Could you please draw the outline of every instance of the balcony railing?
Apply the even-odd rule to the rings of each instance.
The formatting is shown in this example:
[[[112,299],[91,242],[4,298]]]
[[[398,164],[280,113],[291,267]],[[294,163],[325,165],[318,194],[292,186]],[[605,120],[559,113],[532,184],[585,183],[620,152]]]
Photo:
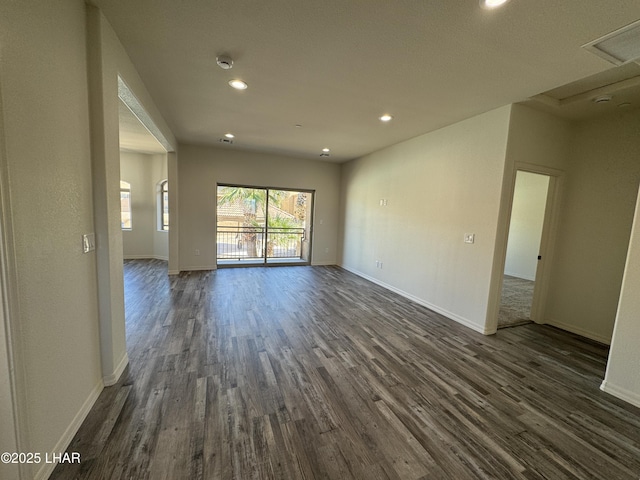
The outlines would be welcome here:
[[[305,228],[263,227],[233,227],[217,226],[217,256],[218,260],[233,259],[258,259],[265,258],[265,248],[267,259],[302,259],[302,243],[305,239]]]

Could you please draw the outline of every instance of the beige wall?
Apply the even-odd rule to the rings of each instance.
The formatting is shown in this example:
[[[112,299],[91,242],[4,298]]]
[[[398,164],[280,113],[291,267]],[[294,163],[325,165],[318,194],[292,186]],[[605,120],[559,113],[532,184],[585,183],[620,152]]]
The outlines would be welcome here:
[[[4,307],[3,300],[0,296],[0,452],[15,452],[19,451],[16,435],[16,423],[14,417],[15,412],[13,404],[13,385],[9,354],[7,349],[8,343],[8,338],[4,315]],[[0,478],[18,478],[18,465],[9,463],[0,463]]]
[[[611,340],[621,285],[640,175],[640,164],[638,154],[640,150],[640,115],[636,112],[604,117],[576,124],[571,138],[556,247],[545,321],[557,326],[605,343]]]
[[[124,258],[153,258],[168,260],[168,231],[158,231],[158,184],[162,181],[167,179],[167,161],[165,155],[155,155],[127,152],[121,152],[120,159],[120,169],[121,179],[130,183],[132,192],[132,209],[133,227],[131,231],[122,231]]]
[[[556,205],[558,209],[558,221],[555,237],[550,239],[551,249],[547,253],[545,291],[539,320],[605,343],[610,343],[618,301],[638,184],[640,180],[640,164],[637,160],[637,153],[640,149],[640,118],[635,111],[579,122],[569,122],[521,105],[513,105],[506,166],[513,175],[518,165],[543,169],[552,169],[561,174],[560,197]],[[506,184],[503,199],[503,214],[508,212],[510,186]]]
[[[18,405],[24,417],[22,452],[61,452],[102,386],[99,340],[95,253],[83,254],[81,235],[94,231],[88,101],[85,5],[80,0],[55,1],[0,2],[0,78],[6,143],[5,147],[8,178],[1,188],[10,187],[11,215],[15,247],[11,254],[17,274],[13,279],[16,299],[11,320],[17,358],[22,360],[17,372],[19,379]],[[42,476],[48,465],[26,466],[30,478],[39,470]]]
[[[178,163],[179,193],[178,206],[180,226],[179,238],[181,270],[206,269],[216,269],[215,223],[216,201],[216,183],[283,188],[315,190],[312,263],[316,265],[325,264],[335,264],[337,260],[340,167],[332,163],[294,159],[275,155],[248,152],[232,149],[180,145],[180,157]],[[200,256],[195,255],[196,248],[200,251]]]
[[[570,123],[554,116],[520,105],[512,105],[509,129],[505,167],[500,204],[500,208],[494,254],[489,304],[488,304],[486,329],[488,333],[496,332],[501,292],[502,280],[505,267],[509,222],[518,169],[553,175],[550,179],[549,188],[552,192],[560,190],[569,151],[569,142],[572,130]],[[548,284],[553,262],[553,242],[548,235],[543,235],[540,247],[540,252],[546,260],[537,265],[537,275],[542,287]],[[541,301],[534,303],[532,310],[533,319],[543,318],[546,293],[544,287],[537,296]],[[548,207],[551,218],[557,219],[560,199],[556,196]]]
[[[108,385],[115,383],[128,363],[124,323],[123,247],[122,243],[119,190],[120,174],[119,125],[119,77],[126,85],[130,93],[148,116],[159,133],[171,145],[176,145],[175,139],[162,118],[117,36],[98,8],[87,6],[87,22],[89,58],[89,97],[90,101],[93,187],[94,195],[94,222],[96,233],[101,355],[104,382]]]
[[[640,354],[640,324],[638,320],[640,311],[640,195],[639,193],[635,211],[635,215],[622,286],[606,375],[601,388],[605,391],[613,394],[635,405],[640,407]]]
[[[9,283],[11,344],[16,376],[15,404],[18,410],[20,451],[27,452],[63,452],[107,380],[116,379],[126,361],[122,282],[122,252],[119,214],[118,75],[122,76],[152,115],[158,114],[120,43],[99,11],[80,0],[42,1],[29,2],[0,2],[0,79],[5,142],[1,145],[3,229],[10,228],[12,244],[7,246]],[[24,465],[25,478],[46,478],[54,464]],[[82,254],[82,234],[96,232],[96,252]],[[164,122],[156,117],[156,123],[167,132]]]
[[[390,288],[478,331],[484,332],[501,193],[510,114],[510,107],[504,107],[382,150],[345,164],[342,171],[342,223],[343,239],[342,266],[365,277]],[[475,244],[463,243],[465,233],[475,233]],[[386,201],[386,206],[379,205],[381,200]]]

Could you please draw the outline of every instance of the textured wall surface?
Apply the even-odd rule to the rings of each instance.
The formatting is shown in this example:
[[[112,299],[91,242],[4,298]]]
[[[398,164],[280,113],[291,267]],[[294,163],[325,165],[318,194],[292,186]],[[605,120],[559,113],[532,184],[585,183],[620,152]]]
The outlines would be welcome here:
[[[499,210],[509,122],[510,107],[503,107],[344,164],[342,183],[343,211],[343,243],[342,266],[392,288],[478,331],[484,331]],[[464,243],[465,233],[475,234],[475,244]]]
[[[6,142],[17,270],[18,315],[11,320],[19,325],[20,336],[18,346],[23,359],[25,404],[19,405],[26,413],[30,452],[52,452],[87,400],[101,383],[95,253],[82,254],[82,234],[93,232],[93,215],[88,102],[85,6],[80,1],[66,0],[58,2],[2,2],[0,8],[0,41],[2,48],[0,62]]]
[[[178,208],[180,227],[180,266],[181,270],[216,268],[215,220],[216,208],[216,183],[281,188],[315,190],[312,264],[336,264],[337,260],[340,166],[332,163],[287,158],[276,155],[254,153],[217,148],[210,148],[180,145],[180,158],[178,164],[179,190]],[[194,254],[195,248],[200,251],[199,257]]]

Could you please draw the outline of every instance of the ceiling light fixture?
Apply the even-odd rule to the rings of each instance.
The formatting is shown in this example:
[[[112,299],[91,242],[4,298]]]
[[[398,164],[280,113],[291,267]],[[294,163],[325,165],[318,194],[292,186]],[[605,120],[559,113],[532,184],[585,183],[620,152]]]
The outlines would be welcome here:
[[[331,151],[330,150],[329,148],[323,148],[322,151],[323,152],[327,153]]]
[[[235,89],[240,90],[244,90],[248,88],[248,84],[243,81],[238,79],[234,79],[234,80],[229,81],[229,85]]]
[[[235,138],[235,135],[231,133],[226,133],[224,136],[227,138],[231,139]]]
[[[379,117],[379,119],[383,122],[388,122],[393,118],[392,115],[388,114],[385,114]]]
[[[499,7],[507,3],[510,0],[480,0],[480,7],[484,9],[494,9]]]

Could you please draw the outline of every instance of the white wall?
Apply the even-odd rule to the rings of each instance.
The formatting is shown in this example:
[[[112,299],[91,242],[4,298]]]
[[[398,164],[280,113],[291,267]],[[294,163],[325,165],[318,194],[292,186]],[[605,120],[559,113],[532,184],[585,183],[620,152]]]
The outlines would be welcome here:
[[[574,125],[570,145],[553,269],[546,312],[546,322],[608,344],[612,334],[622,280],[640,175],[640,134],[640,117],[637,110],[623,114],[603,117]]]
[[[131,184],[133,229],[129,231],[122,231],[124,259],[145,258],[153,258],[168,260],[168,231],[158,231],[158,183],[167,179],[167,161],[165,155],[156,155],[128,152],[121,152],[120,161],[121,179]]]
[[[312,265],[337,264],[338,224],[340,175],[340,166],[333,163],[295,159],[274,155],[242,151],[233,149],[190,146],[181,144],[178,166],[179,187],[178,210],[180,224],[179,239],[180,270],[211,269],[216,268],[215,222],[216,204],[216,183],[315,190],[314,209],[314,232],[312,242]],[[201,252],[198,257],[194,253],[197,248]]]
[[[522,105],[512,105],[509,129],[505,167],[500,204],[500,210],[494,254],[494,263],[490,291],[490,298],[487,313],[487,333],[496,332],[507,245],[510,214],[518,168],[544,172],[551,175],[561,175],[566,165],[570,149],[569,144],[572,132],[570,123],[549,114],[537,111]],[[549,282],[550,268],[553,263],[553,243],[542,241],[541,251],[547,260],[537,267],[543,280],[542,285]],[[534,303],[533,315],[543,315]],[[560,187],[561,181],[554,177],[553,185]],[[543,301],[546,294],[543,288],[541,294]],[[554,213],[553,208],[549,213]]]
[[[2,76],[0,75],[0,236],[0,452],[14,452],[19,450],[16,414],[18,410],[14,405],[18,403],[17,393],[14,388],[16,373],[13,368],[17,360],[18,366],[23,364],[9,352],[12,348],[11,333],[13,328],[9,320],[11,313],[9,308],[13,300],[10,300],[10,284],[15,278],[15,271],[10,272],[7,264],[9,259],[13,259],[13,244],[10,239],[12,235],[7,232],[7,228],[11,229],[11,220],[6,213],[10,211],[10,197],[8,193],[8,179],[7,164],[5,154],[5,142],[2,99]],[[15,464],[0,464],[0,478],[19,478],[19,466]]]
[[[510,112],[507,106],[418,137],[344,164],[342,172],[342,223],[343,239],[342,266],[388,287],[478,331],[484,332],[502,185]],[[463,243],[465,233],[475,233],[475,244]],[[380,199],[387,200],[387,206],[380,206]],[[382,262],[382,268],[376,267],[376,261]]]
[[[137,102],[148,115],[161,136],[171,145],[177,145],[174,137],[161,116],[117,36],[98,8],[88,5],[87,10],[90,115],[91,119],[91,149],[94,199],[94,222],[96,234],[101,357],[103,380],[107,385],[115,383],[128,363],[126,347],[124,312],[123,253],[119,196],[120,182],[119,117],[118,79],[122,79]]]
[[[511,217],[505,268],[505,274],[516,277],[533,281],[535,278],[546,204],[549,181],[550,177],[523,171],[517,171]]]
[[[15,452],[19,451],[16,435],[16,428],[14,417],[14,412],[11,375],[9,361],[8,351],[7,347],[8,335],[6,334],[3,299],[0,296],[0,453],[5,452]],[[0,478],[4,478],[9,479],[18,477],[18,465],[10,464],[0,463]]]
[[[640,324],[638,320],[640,313],[640,196],[639,193],[637,201],[633,226],[617,313],[605,379],[602,385],[602,389],[640,407]]]
[[[17,272],[12,280],[16,295],[11,319],[17,357],[22,360],[17,369],[20,390],[18,407],[24,415],[22,451],[39,452],[62,451],[102,387],[100,361],[95,253],[83,254],[81,236],[94,230],[93,215],[88,97],[85,4],[78,0],[0,2],[0,68],[8,177],[6,181],[10,190],[14,248],[11,254]],[[34,474],[46,475],[47,464],[26,467],[30,479]]]

